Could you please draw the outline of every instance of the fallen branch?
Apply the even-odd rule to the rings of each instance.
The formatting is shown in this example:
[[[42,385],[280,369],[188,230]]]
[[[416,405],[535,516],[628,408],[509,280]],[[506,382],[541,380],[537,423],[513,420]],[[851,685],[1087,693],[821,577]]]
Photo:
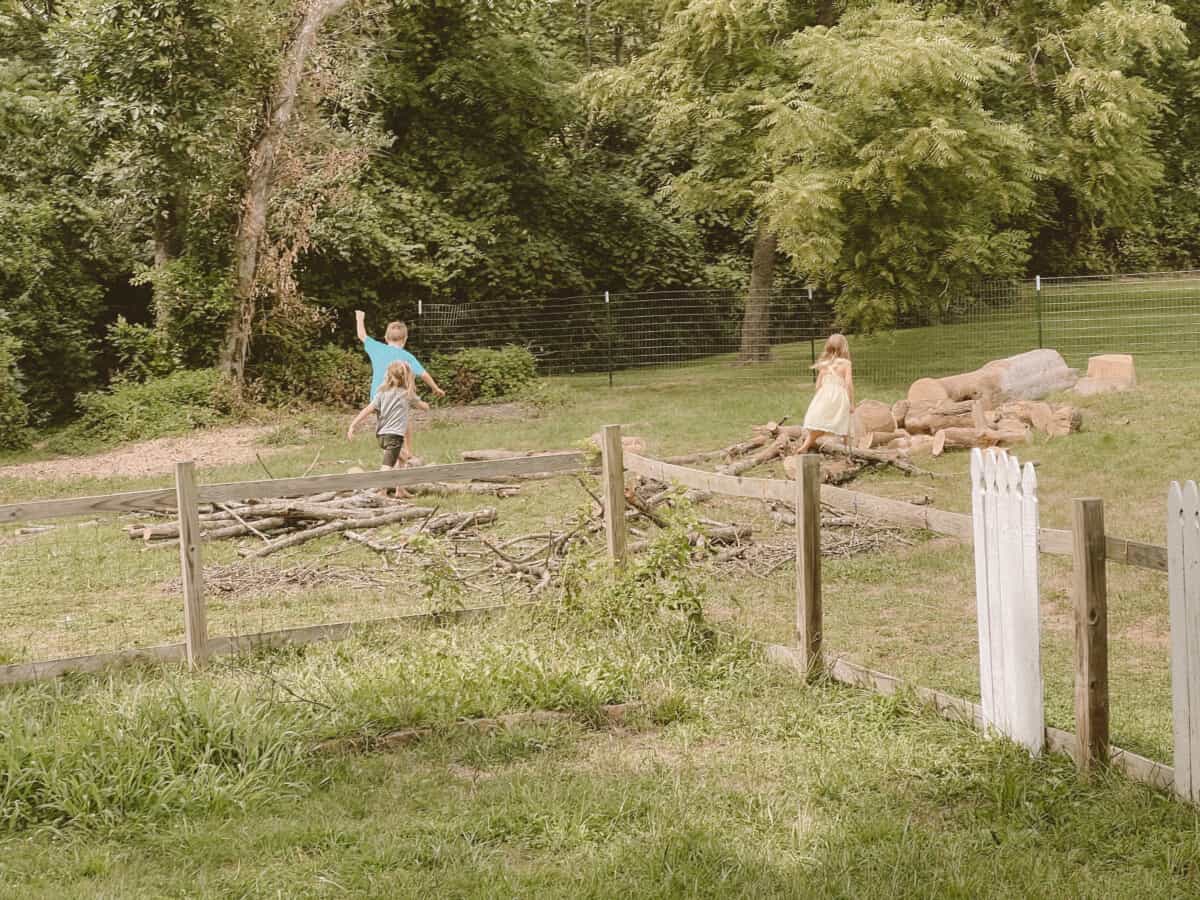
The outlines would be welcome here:
[[[298,546],[309,541],[331,534],[335,534],[351,529],[372,528],[404,521],[409,521],[427,516],[429,511],[422,507],[406,507],[368,518],[350,519],[334,521],[275,540],[253,550],[243,550],[238,553],[245,558],[261,558],[291,547]]]

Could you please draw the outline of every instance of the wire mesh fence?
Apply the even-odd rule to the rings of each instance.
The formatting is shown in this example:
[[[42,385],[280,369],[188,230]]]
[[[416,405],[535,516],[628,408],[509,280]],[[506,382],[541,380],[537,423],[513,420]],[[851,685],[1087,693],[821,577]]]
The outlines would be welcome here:
[[[104,514],[21,524],[0,534],[0,665],[143,648],[182,641],[183,621],[178,552],[150,550],[139,540],[131,540],[130,531],[153,521],[142,516]]]
[[[604,294],[477,303],[418,303],[411,346],[423,358],[474,347],[525,346],[535,355],[542,376],[597,376],[614,384],[646,381],[648,370],[706,369],[736,379],[804,378],[826,336],[839,327],[835,295],[819,290],[788,288],[757,294],[726,289]],[[1104,353],[1133,353],[1141,370],[1189,369],[1200,365],[1200,270],[1165,273],[1030,279],[985,279],[949,298],[937,298],[935,313],[902,316],[894,329],[868,334],[849,333],[858,377],[879,384],[900,385],[918,378],[970,370],[990,360],[1041,347],[1058,349],[1072,366],[1086,367],[1088,356]]]

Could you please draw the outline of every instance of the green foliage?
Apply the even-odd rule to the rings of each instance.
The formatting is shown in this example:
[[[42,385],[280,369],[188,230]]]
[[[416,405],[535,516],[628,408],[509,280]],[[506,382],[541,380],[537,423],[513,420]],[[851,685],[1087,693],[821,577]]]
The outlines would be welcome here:
[[[500,349],[472,348],[450,355],[436,355],[429,362],[428,369],[440,386],[445,390],[450,401],[457,403],[484,402],[517,395],[533,383],[536,377],[536,362],[531,351],[513,344]]]
[[[169,347],[162,333],[153,328],[144,325],[129,323],[124,317],[119,315],[116,322],[109,326],[106,336],[107,343],[119,362],[114,382],[136,381],[141,382],[167,375],[179,366],[179,360]]]
[[[657,534],[648,548],[630,559],[620,568],[598,565],[584,555],[569,559],[562,573],[562,604],[584,622],[611,627],[627,627],[664,625],[673,632],[677,623],[683,626],[680,636],[688,643],[706,642],[712,637],[704,616],[704,589],[697,580],[691,558],[692,550],[690,535],[698,528],[694,513],[682,501],[666,513],[668,527]]]
[[[258,366],[251,388],[256,400],[272,406],[286,406],[301,403],[312,403],[332,405],[340,407],[362,407],[367,401],[367,395],[371,381],[371,370],[369,360],[360,350],[352,350],[329,344],[318,349],[304,350]]]
[[[764,140],[774,160],[775,173],[764,199],[781,244],[801,268],[842,289],[837,305],[842,324],[864,330],[892,325],[904,315],[938,313],[938,299],[956,295],[981,273],[1017,274],[1024,264],[1027,235],[1012,225],[1034,203],[1033,183],[1040,175],[1030,137],[1020,125],[1007,123],[988,106],[988,97],[1012,77],[1017,56],[987,42],[985,34],[957,17],[927,15],[910,7],[885,5],[847,14],[835,28],[806,30],[788,41],[788,62],[804,75],[805,85],[778,98],[764,122]]]
[[[215,425],[226,419],[237,408],[237,400],[231,389],[214,370],[182,370],[167,376],[146,381],[118,384],[108,391],[82,394],[78,398],[79,416],[68,428],[54,437],[50,447],[68,452],[185,432],[200,427]]]
[[[28,427],[29,413],[22,396],[22,386],[17,363],[20,347],[18,342],[4,331],[5,317],[0,313],[0,450],[24,449],[31,442]]]

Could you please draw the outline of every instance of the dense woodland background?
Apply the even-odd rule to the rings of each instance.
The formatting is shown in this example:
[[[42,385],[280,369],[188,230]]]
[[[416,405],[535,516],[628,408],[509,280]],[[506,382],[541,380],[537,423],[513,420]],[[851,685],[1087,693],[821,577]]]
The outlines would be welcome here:
[[[873,4],[747,0],[0,0],[0,432],[71,419],[96,389],[209,367],[269,399],[314,379],[313,368],[355,358],[351,310],[361,306],[378,325],[417,302],[479,303],[595,292],[699,288],[745,289],[746,317],[762,314],[755,300],[771,285],[817,283],[834,293],[842,326],[870,330],[917,317],[935,320],[945,299],[979,276],[1191,268],[1200,255],[1200,79],[1195,62],[1200,5],[1106,0]]]

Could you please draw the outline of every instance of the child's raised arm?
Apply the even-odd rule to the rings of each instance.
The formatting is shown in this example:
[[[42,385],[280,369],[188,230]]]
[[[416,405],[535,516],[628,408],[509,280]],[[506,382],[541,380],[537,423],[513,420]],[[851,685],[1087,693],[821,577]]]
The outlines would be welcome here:
[[[367,341],[368,335],[365,326],[365,312],[361,310],[355,310],[356,326],[358,339],[362,342]]]
[[[357,414],[357,415],[350,424],[348,428],[347,435],[348,440],[353,440],[354,433],[357,426],[367,419],[372,412],[377,411],[374,402],[372,402]]]

